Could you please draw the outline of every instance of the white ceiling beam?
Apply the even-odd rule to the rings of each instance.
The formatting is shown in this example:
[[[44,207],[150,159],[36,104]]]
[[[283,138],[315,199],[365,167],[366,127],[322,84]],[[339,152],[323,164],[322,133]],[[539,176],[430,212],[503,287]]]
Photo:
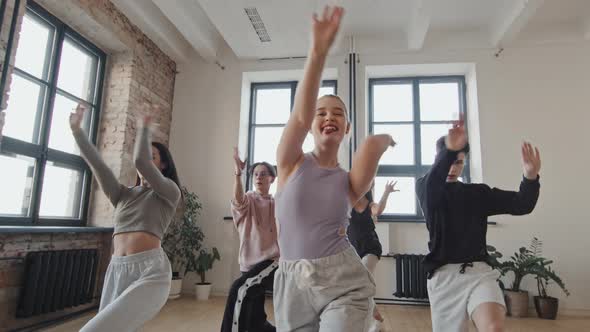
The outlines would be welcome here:
[[[177,1],[163,0],[152,0],[154,3],[162,12],[176,27],[184,37],[201,56],[205,60],[211,62],[215,60],[222,42],[222,38],[216,28],[196,0],[181,0]]]
[[[515,0],[491,27],[490,32],[490,40],[493,47],[502,47],[514,40],[531,19],[537,10],[543,4],[544,0]]]
[[[408,25],[406,29],[408,48],[411,50],[418,50],[422,49],[430,24],[433,8],[434,0],[415,0],[412,8]]]
[[[183,37],[175,27],[163,14],[157,6],[151,1],[133,0],[112,0],[115,6],[147,35],[165,53],[176,61],[183,61],[188,59],[194,52],[192,47]]]

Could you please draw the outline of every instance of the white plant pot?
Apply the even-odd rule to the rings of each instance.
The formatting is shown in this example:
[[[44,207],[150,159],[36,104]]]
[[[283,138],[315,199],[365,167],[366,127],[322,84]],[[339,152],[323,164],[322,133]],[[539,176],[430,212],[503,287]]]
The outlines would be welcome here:
[[[207,284],[195,284],[196,298],[197,300],[201,301],[205,301],[209,299],[210,294],[212,285],[209,283],[205,283]]]
[[[183,279],[172,279],[170,291],[168,299],[176,299],[180,297],[182,287],[182,283]]]

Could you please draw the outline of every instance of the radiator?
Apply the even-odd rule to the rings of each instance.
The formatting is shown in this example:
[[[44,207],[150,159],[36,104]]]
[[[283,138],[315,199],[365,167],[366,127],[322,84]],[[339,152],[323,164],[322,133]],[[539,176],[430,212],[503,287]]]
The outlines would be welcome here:
[[[30,252],[26,255],[24,280],[17,309],[16,317],[23,318],[57,311],[91,302],[93,298],[98,269],[98,249],[85,249],[81,250],[74,250]]]
[[[427,299],[428,297],[426,282],[427,278],[426,273],[421,263],[424,255],[406,254],[397,254],[393,256],[396,260],[396,291],[393,295],[400,298]]]

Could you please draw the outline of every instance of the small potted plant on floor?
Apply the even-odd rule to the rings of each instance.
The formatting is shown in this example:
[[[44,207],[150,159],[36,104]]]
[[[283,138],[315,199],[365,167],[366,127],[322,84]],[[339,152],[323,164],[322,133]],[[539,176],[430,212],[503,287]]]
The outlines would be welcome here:
[[[207,249],[202,249],[196,261],[194,266],[191,266],[198,274],[200,278],[200,282],[196,283],[195,286],[197,300],[208,300],[210,295],[211,289],[211,283],[206,281],[205,273],[213,267],[214,260],[220,260],[220,256],[218,251],[215,247],[210,251]]]
[[[554,282],[562,289],[566,296],[570,295],[569,291],[565,288],[565,284],[550,266],[554,262],[549,260],[545,260],[538,263],[534,270],[535,278],[537,282],[538,296],[533,297],[536,311],[539,318],[554,320],[556,318],[558,309],[558,299],[547,295],[547,289],[551,281]],[[539,254],[540,256],[541,243],[539,246]]]
[[[170,261],[172,268],[172,282],[169,297],[169,299],[174,299],[180,297],[183,278],[187,272],[187,265],[190,260],[194,260],[201,247],[204,235],[197,223],[197,219],[200,213],[202,206],[196,194],[189,191],[186,187],[182,187],[182,191],[183,201],[177,212],[182,215],[174,220],[169,227],[162,241],[162,246]]]
[[[506,275],[508,272],[512,272],[514,276],[514,280],[509,288],[505,288],[501,286],[504,290],[508,316],[519,317],[526,317],[528,314],[529,300],[529,296],[527,291],[521,289],[521,283],[524,277],[530,274],[534,274],[537,264],[545,260],[541,257],[538,257],[537,252],[540,241],[534,237],[529,248],[522,247],[510,257],[510,261],[498,262],[497,259],[502,256],[496,257],[496,265],[491,265],[500,271],[502,276]]]

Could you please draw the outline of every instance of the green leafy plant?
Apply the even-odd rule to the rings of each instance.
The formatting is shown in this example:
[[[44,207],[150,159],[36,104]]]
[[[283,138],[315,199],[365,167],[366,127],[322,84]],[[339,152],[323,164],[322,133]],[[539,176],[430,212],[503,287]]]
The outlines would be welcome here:
[[[488,262],[493,268],[498,270],[503,277],[509,272],[513,273],[514,279],[509,290],[514,291],[521,291],[521,283],[524,277],[528,275],[535,276],[540,297],[547,297],[546,289],[551,280],[561,287],[564,292],[569,296],[569,291],[567,291],[563,282],[555,273],[550,266],[554,261],[541,257],[543,242],[534,236],[528,248],[522,247],[510,257],[509,261],[499,261],[504,256],[492,246],[487,245],[488,255]],[[505,290],[504,284],[499,279],[500,287]]]
[[[186,187],[182,187],[183,204],[179,210],[182,214],[181,218],[176,218],[169,227],[163,239],[162,246],[172,264],[173,275],[185,275],[191,271],[187,268],[189,263],[197,260],[204,239],[204,235],[197,223],[202,207],[198,197],[195,193],[189,191]]]
[[[498,251],[495,247],[491,245],[487,245],[488,257],[487,263],[493,268],[499,271],[500,271],[502,277],[502,269],[503,263],[498,260],[503,257],[502,253]],[[505,288],[503,281],[499,279],[497,280],[501,289],[504,290]]]
[[[540,242],[537,238],[533,238],[529,247],[530,248],[522,247],[510,257],[510,260],[501,264],[500,271],[504,276],[509,272],[513,272],[514,279],[509,290],[517,292],[521,291],[521,283],[524,277],[530,274],[535,274],[539,265],[546,265],[551,263],[553,261],[549,261],[542,257],[538,256],[540,248]]]
[[[186,269],[197,272],[201,280],[200,284],[206,284],[205,273],[213,267],[213,263],[217,260],[220,260],[221,258],[217,248],[213,247],[210,253],[208,249],[202,249],[198,258],[194,261],[190,261]]]
[[[545,259],[541,261],[540,260],[538,265],[533,268],[532,274],[534,274],[537,282],[537,287],[539,296],[543,298],[548,298],[547,289],[551,282],[553,282],[559,286],[568,297],[570,293],[566,288],[564,283],[561,279],[550,266],[554,262],[551,260],[545,260]],[[542,241],[535,238],[533,239],[535,246],[533,247],[533,251],[536,256],[540,256],[542,253]]]

